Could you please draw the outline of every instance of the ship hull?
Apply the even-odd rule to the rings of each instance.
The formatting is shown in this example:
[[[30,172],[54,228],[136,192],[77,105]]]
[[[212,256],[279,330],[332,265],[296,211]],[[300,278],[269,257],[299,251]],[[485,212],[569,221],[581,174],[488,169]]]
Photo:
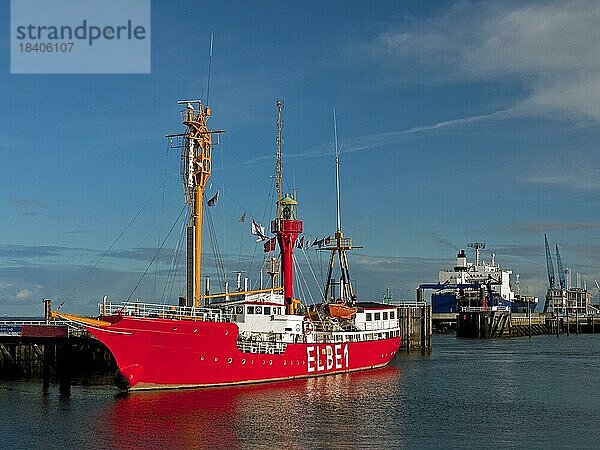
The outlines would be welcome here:
[[[238,329],[234,323],[123,317],[108,327],[85,326],[87,330],[104,344],[114,356],[118,367],[117,384],[120,389],[152,389],[185,388],[255,383],[319,376],[376,368],[387,365],[395,355],[400,345],[400,336],[381,339],[357,342],[305,343],[289,343],[281,354],[244,352],[237,347]]]

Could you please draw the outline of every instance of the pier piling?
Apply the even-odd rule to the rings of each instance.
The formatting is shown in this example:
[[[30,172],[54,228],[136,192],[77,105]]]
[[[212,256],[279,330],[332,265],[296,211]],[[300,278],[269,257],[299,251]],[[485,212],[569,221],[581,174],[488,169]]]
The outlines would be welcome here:
[[[397,310],[402,336],[401,348],[408,353],[415,350],[419,350],[423,353],[431,352],[431,341],[432,327],[431,306],[422,302],[414,303],[403,303],[399,305]]]

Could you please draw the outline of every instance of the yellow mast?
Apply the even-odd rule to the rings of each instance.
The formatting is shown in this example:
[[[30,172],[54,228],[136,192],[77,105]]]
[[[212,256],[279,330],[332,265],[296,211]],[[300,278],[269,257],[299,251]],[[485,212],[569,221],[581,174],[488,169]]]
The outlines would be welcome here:
[[[184,136],[185,142],[183,153],[183,161],[185,165],[183,173],[186,196],[186,201],[190,206],[190,223],[188,229],[188,284],[191,281],[189,276],[193,274],[193,289],[188,285],[188,297],[193,297],[193,306],[200,307],[201,294],[202,227],[203,219],[203,203],[205,187],[211,174],[212,164],[212,133],[207,127],[206,123],[210,115],[210,108],[204,106],[201,100],[177,102],[187,104],[187,109],[182,112],[182,122],[188,128]],[[193,270],[191,270],[191,263],[193,263]],[[188,298],[188,303],[192,299]],[[192,249],[192,255],[189,254]]]

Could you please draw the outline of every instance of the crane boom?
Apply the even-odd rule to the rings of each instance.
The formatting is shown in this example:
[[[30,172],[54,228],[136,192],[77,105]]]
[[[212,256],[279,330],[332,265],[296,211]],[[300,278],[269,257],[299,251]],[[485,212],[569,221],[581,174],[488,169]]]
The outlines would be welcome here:
[[[544,236],[545,241],[546,259],[547,265],[547,269],[549,284],[549,288],[551,289],[555,288],[555,280],[554,269],[551,257],[550,251],[546,234]]]
[[[559,282],[561,289],[565,289],[566,287],[565,273],[563,267],[561,258],[558,245],[556,244],[555,243],[556,248],[557,270],[558,270]]]

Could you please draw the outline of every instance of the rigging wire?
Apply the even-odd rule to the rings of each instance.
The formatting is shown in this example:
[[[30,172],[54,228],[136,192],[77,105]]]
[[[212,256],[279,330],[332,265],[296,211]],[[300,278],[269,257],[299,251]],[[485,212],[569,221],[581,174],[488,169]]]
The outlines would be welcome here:
[[[223,289],[225,284],[226,279],[226,275],[224,266],[219,249],[218,241],[217,239],[211,212],[209,208],[205,208],[208,227],[209,237],[213,253],[215,268],[217,272],[217,275],[222,284]]]
[[[264,223],[267,216],[267,211],[271,206],[271,209],[273,205],[273,201],[275,194],[275,183],[273,182],[274,178],[271,178],[270,188],[269,193],[265,202],[265,206],[262,214],[261,223]],[[256,257],[257,248],[260,246],[255,245],[253,251],[248,267],[247,273],[252,273],[253,264],[254,264]]]
[[[300,275],[299,280],[304,282],[305,288],[307,293],[310,298],[312,306],[317,305],[312,295],[312,292],[308,285],[307,280],[302,271],[300,265],[294,255],[293,260],[296,269]],[[319,308],[314,308],[319,318],[319,320],[323,320],[323,316]],[[299,287],[302,291],[302,284],[299,284]],[[309,263],[309,268],[311,268],[311,272],[313,271]],[[313,274],[314,276],[314,271]],[[320,287],[319,290],[320,292]]]
[[[63,303],[71,299],[71,296],[80,288],[91,273],[109,253],[143,211],[166,183],[168,177],[165,176],[157,188],[121,232],[95,263],[95,264],[89,267],[87,271],[76,286],[67,294]]]
[[[186,224],[189,219],[189,214],[187,214],[182,222],[176,246],[173,253],[170,266],[163,289],[161,303],[165,304],[168,296],[171,299],[176,281],[177,270],[181,257],[183,245],[185,241],[186,231]],[[169,293],[167,297],[167,288],[169,288]]]
[[[128,297],[125,303],[129,302],[131,298],[141,283],[151,266],[153,264],[162,248],[171,234],[171,233],[179,221],[182,214],[187,209],[187,205],[184,205],[176,219],[161,244],[159,249],[155,253],[152,259],[144,271],[131,293]]]
[[[324,297],[324,293],[321,287],[322,286],[318,281],[307,253],[305,249],[303,247],[301,250],[305,257],[306,261],[314,280],[318,290],[319,294],[322,298]]]
[[[168,172],[167,169],[169,152],[170,148],[168,140],[166,142],[165,160],[164,167],[164,172],[163,176],[166,177]],[[162,188],[161,205],[160,206],[161,216],[165,215],[164,214],[165,206],[165,194],[166,182]],[[154,275],[153,298],[156,298],[156,290],[158,274],[158,263],[155,267]],[[157,250],[160,243],[160,230],[157,234]]]

